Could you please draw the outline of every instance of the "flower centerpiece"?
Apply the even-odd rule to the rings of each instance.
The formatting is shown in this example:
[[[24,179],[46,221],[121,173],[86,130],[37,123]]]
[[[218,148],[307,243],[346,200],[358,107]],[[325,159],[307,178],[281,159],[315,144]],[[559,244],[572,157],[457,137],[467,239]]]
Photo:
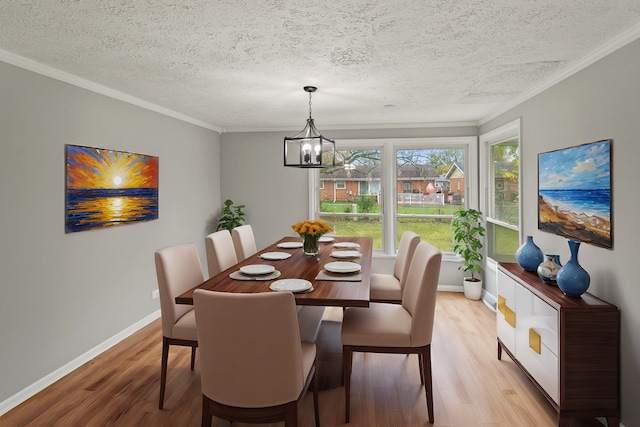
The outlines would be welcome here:
[[[316,255],[319,251],[319,238],[324,234],[333,230],[327,222],[322,220],[304,220],[293,225],[292,228],[296,233],[302,237],[304,253],[308,255]]]

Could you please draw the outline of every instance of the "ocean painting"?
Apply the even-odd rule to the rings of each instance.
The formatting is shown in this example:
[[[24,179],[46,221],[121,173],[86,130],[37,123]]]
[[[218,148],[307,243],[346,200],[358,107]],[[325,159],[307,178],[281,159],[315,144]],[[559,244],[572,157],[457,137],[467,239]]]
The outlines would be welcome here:
[[[586,243],[606,248],[612,248],[613,238],[611,217],[612,213],[611,180],[611,140],[602,140],[596,142],[544,153],[538,154],[538,228],[543,231],[552,233]]]
[[[153,220],[158,218],[158,157],[105,149],[71,145],[66,145],[66,196],[65,229],[67,233],[126,224],[132,222]]]

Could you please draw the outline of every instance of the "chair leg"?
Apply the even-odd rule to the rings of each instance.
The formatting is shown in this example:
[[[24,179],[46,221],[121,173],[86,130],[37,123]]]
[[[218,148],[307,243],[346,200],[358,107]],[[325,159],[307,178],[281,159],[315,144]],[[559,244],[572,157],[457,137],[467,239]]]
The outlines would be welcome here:
[[[160,388],[159,405],[159,409],[163,409],[163,403],[165,392],[166,382],[167,368],[169,348],[169,344],[167,338],[163,336],[163,345],[162,350],[161,369]]]
[[[192,346],[191,357],[191,371],[195,370],[194,369],[195,363],[196,351],[196,347],[194,346]]]
[[[353,353],[351,347],[343,346],[343,379],[345,390],[345,422],[349,424],[350,414],[350,380],[352,368],[352,361]]]
[[[430,425],[434,423],[433,393],[432,382],[432,373],[431,364],[430,349],[430,345],[425,346],[420,357],[424,360],[423,365],[423,370],[422,374],[425,378],[424,384],[429,421]]]
[[[424,385],[425,384],[424,367],[424,360],[423,353],[418,353],[417,356],[418,356],[419,366],[420,376],[421,380],[421,384]]]
[[[286,405],[288,406],[285,409],[285,427],[297,427],[297,417],[298,419],[297,410],[297,402],[293,402]]]
[[[312,379],[312,385],[311,383],[312,388],[314,405],[315,425],[317,427],[319,427],[320,424],[319,419],[319,406],[318,391],[318,387],[317,370]]]
[[[207,397],[203,394],[202,397],[202,417],[201,426],[204,427],[211,427],[212,425],[212,416],[209,412],[209,401]]]

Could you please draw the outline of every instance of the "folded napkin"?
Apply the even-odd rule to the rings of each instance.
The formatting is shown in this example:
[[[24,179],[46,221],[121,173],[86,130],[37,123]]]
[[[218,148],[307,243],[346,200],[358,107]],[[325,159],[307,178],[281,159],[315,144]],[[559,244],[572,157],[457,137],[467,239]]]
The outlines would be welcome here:
[[[239,270],[229,273],[229,277],[236,280],[255,281],[261,281],[272,280],[277,278],[281,275],[280,271],[276,270],[271,273],[262,275],[248,275],[243,273]]]
[[[341,281],[362,281],[363,277],[362,272],[350,273],[335,273],[327,271],[323,269],[315,278],[315,280]]]

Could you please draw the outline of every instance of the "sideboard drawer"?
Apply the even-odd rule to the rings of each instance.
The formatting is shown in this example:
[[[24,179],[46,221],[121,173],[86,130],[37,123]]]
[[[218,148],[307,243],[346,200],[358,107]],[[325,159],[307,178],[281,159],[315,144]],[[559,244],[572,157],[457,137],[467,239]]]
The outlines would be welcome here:
[[[516,282],[502,272],[498,271],[497,275],[498,299],[497,307],[496,328],[497,335],[507,349],[512,352],[515,352],[516,314],[515,310],[516,298]]]
[[[558,311],[543,301],[523,286],[516,284],[516,310],[518,321],[516,331],[516,347],[515,356],[524,367],[555,402],[559,403],[559,370],[558,347]]]

